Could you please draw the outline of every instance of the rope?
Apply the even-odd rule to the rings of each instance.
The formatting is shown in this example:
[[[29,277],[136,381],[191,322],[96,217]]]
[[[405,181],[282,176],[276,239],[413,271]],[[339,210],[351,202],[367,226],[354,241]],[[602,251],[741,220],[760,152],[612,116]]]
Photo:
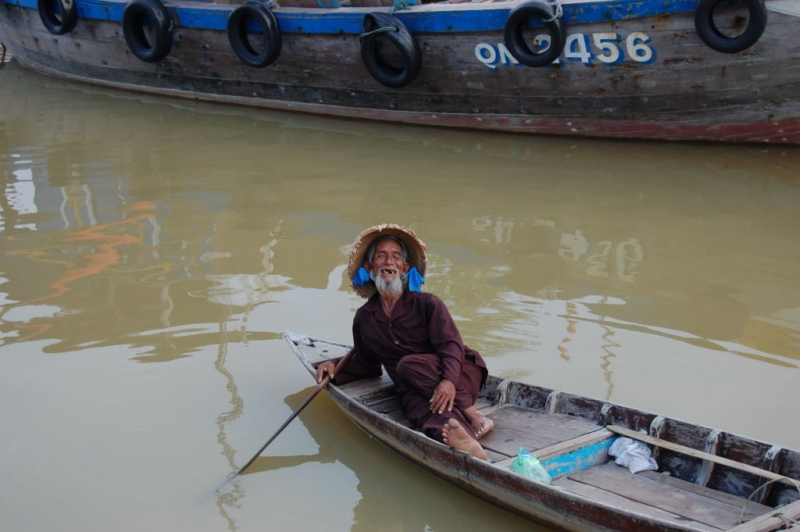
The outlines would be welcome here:
[[[360,38],[362,39],[368,36],[375,34],[392,31],[398,31],[400,30],[396,27],[392,26],[393,27],[384,27],[378,28],[372,31],[360,34]]]
[[[744,515],[747,503],[749,503],[755,494],[770,484],[776,482],[782,481],[784,479],[772,479],[762,484],[755,489],[745,501],[739,517],[736,522],[738,524],[742,524],[745,522]],[[777,514],[776,517],[793,524],[800,524],[800,521],[794,520],[783,514]],[[800,482],[798,482],[793,479],[788,479],[793,485],[800,493]]]
[[[400,10],[403,10],[410,9],[407,0],[393,0],[393,5],[389,12],[390,14]]]
[[[555,7],[553,16],[548,19],[543,19],[543,22],[546,23],[552,22],[559,18],[563,18],[563,9],[560,0],[556,0],[552,3]]]

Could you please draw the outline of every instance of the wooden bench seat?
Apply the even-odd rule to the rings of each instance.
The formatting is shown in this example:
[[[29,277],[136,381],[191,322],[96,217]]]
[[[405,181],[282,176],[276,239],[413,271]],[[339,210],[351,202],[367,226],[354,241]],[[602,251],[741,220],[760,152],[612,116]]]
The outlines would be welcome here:
[[[651,471],[633,474],[626,468],[609,461],[606,465],[587,468],[557,480],[553,484],[574,493],[583,495],[638,512],[657,517],[681,521],[690,520],[698,523],[697,528],[703,530],[726,530],[736,525],[745,505],[745,500],[730,495]],[[746,505],[744,519],[750,519],[768,512],[771,508],[751,502]]]

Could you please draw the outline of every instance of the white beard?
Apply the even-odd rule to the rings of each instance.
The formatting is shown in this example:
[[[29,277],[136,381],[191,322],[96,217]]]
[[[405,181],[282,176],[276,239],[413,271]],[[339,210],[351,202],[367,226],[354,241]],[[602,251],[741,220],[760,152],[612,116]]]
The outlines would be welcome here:
[[[370,273],[370,276],[374,282],[378,292],[381,296],[388,297],[392,299],[398,299],[403,293],[404,287],[404,283],[401,277],[396,278],[390,282],[385,281],[379,276],[374,273]]]

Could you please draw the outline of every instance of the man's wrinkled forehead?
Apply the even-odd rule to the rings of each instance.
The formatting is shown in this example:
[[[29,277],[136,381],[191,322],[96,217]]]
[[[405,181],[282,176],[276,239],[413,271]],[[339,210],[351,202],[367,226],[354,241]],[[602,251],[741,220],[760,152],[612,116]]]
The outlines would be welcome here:
[[[408,262],[408,252],[404,243],[397,237],[391,235],[387,235],[378,238],[370,244],[367,255],[367,260],[371,263],[377,249],[382,243],[391,242],[397,244],[402,252],[404,261]]]

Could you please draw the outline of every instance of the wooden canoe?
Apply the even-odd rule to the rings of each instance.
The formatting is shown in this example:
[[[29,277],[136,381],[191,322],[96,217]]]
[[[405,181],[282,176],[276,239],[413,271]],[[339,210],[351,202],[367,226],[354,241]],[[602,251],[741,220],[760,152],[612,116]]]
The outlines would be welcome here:
[[[431,439],[411,427],[402,410],[392,382],[385,377],[361,380],[341,386],[329,385],[327,391],[344,413],[356,424],[388,448],[448,482],[498,506],[533,521],[568,531],[696,531],[765,532],[786,529],[800,518],[800,452],[753,439],[608,402],[501,379],[490,376],[478,402],[478,408],[495,421],[495,429],[481,440],[491,459],[485,462]],[[283,336],[312,376],[318,363],[343,356],[350,347],[289,332]],[[659,469],[634,473],[616,464],[608,452],[613,442],[622,436],[646,443],[651,450]],[[550,484],[539,483],[509,470],[521,446],[534,453],[553,478]]]
[[[51,76],[125,90],[247,106],[422,125],[526,133],[625,138],[800,144],[800,2],[793,0],[533,0],[502,1],[447,0],[0,0],[0,41],[21,65]]]

